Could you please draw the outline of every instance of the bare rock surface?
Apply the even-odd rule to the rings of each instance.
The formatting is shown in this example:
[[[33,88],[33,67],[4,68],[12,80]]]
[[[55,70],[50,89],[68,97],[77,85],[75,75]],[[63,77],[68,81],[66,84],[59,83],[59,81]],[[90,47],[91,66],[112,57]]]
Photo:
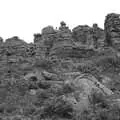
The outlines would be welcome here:
[[[116,49],[119,49],[119,45],[120,33],[120,15],[118,14],[113,13],[109,14],[106,16],[105,25],[106,38],[106,42],[110,45],[110,44],[114,47],[116,47]]]
[[[93,91],[97,92],[97,93],[102,95],[105,96],[109,96],[113,94],[114,94],[111,90],[106,87],[99,82],[98,81],[96,78],[90,75],[81,75],[77,77],[74,79],[68,80],[64,83],[67,84],[72,84],[70,85],[74,86],[75,90],[76,91],[71,94],[67,96],[67,99],[70,99],[70,102],[73,98],[74,102],[72,102],[74,107],[79,111],[83,112],[83,111],[88,109],[91,101],[90,102],[91,98],[91,97],[93,93]]]

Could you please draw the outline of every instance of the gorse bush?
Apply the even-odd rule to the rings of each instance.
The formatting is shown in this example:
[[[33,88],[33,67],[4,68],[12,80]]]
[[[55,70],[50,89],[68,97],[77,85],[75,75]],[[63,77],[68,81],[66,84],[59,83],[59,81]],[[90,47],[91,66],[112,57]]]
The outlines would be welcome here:
[[[61,97],[56,97],[55,99],[55,96],[53,100],[52,98],[49,102],[46,102],[43,114],[40,116],[44,117],[48,116],[49,117],[57,116],[61,118],[68,118],[69,119],[73,117],[72,114],[73,116],[73,109],[71,105],[71,104],[66,101]]]
[[[99,75],[101,71],[100,72],[100,68],[99,70],[96,65],[92,63],[84,63],[80,65],[77,67],[77,70],[83,73],[88,73],[93,75],[97,78],[99,79]]]
[[[115,56],[110,56],[112,57],[102,57],[104,58],[100,57],[102,58],[95,61],[96,65],[98,68],[101,67],[102,67],[102,71],[109,71],[118,72],[116,71],[120,69],[120,59]]]
[[[52,62],[51,61],[46,59],[43,59],[39,60],[41,59],[36,59],[33,65],[34,68],[39,68],[43,69],[48,70],[52,68]]]

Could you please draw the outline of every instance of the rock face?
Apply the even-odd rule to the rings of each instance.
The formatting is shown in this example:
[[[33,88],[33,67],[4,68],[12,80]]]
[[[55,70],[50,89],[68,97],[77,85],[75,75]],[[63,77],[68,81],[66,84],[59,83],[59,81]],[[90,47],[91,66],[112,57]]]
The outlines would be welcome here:
[[[99,28],[97,24],[93,24],[92,29],[93,32],[92,33],[94,46],[95,48],[104,47],[105,35],[104,30],[100,28]]]
[[[73,32],[73,37],[77,44],[80,45],[84,46],[88,48],[91,47],[89,48],[93,47],[91,48],[95,47],[95,48],[99,46],[101,46],[105,43],[101,43],[104,42],[104,31],[100,28],[99,28],[97,24],[93,24],[93,27],[90,27],[87,25],[82,26],[80,25],[76,27],[72,30]]]
[[[43,39],[42,38],[41,34],[37,33],[39,34],[34,34],[34,43],[36,43],[41,42],[39,41]]]
[[[54,28],[52,26],[48,26],[42,29],[42,35],[46,35],[51,34],[55,32]]]
[[[89,45],[93,44],[92,41],[93,43],[92,36],[92,28],[86,25],[82,26],[80,25],[78,26],[72,30],[73,32],[73,36],[76,42],[80,42],[78,43],[85,45]]]
[[[85,56],[81,53],[83,53],[86,55],[90,53],[87,52],[92,50],[90,49],[102,47],[104,46],[104,31],[100,28],[99,28],[97,24],[94,24],[93,27],[90,27],[86,25],[82,26],[78,26],[76,27],[71,31],[64,21],[62,21],[58,30],[55,30],[52,26],[48,26],[42,29],[42,33],[40,34],[34,34],[34,41],[36,48],[36,57],[37,55],[39,59],[40,58],[43,56],[47,56],[51,57],[56,56],[59,58],[80,57],[80,58]],[[88,51],[86,50],[87,48],[88,50]],[[91,53],[89,54],[91,55]]]
[[[106,44],[111,45],[115,48],[118,49],[119,49],[120,43],[120,15],[119,14],[111,13],[112,14],[108,14],[106,17],[105,22],[105,30],[106,40]]]
[[[96,23],[91,27],[87,25],[80,25],[76,27],[72,30],[68,27],[64,21],[61,22],[59,28],[55,29],[50,25],[42,29],[41,33],[34,34],[34,43],[27,43],[18,37],[16,36],[9,38],[4,41],[0,38],[0,101],[0,116],[7,116],[10,120],[19,118],[9,118],[13,115],[17,116],[18,115],[20,119],[24,116],[24,119],[35,120],[39,119],[62,120],[69,120],[67,119],[76,120],[84,120],[83,115],[85,115],[85,120],[95,120],[97,119],[102,120],[105,112],[111,112],[113,108],[113,103],[120,107],[120,61],[119,50],[118,50],[120,46],[119,42],[120,36],[120,22],[119,15],[114,13],[106,15],[105,26],[105,30],[99,28]],[[116,113],[119,113],[120,108],[116,108],[118,109]],[[109,46],[105,47],[105,41]],[[77,112],[79,117],[75,118]],[[107,120],[106,118],[103,119]]]
[[[97,92],[97,94],[102,94],[100,95],[107,96],[105,95],[109,96],[113,94],[114,93],[99,82],[98,81],[94,76],[88,75],[84,75],[86,74],[82,75],[81,73],[81,75],[77,77],[73,80],[73,79],[66,81],[66,84],[71,84],[73,87],[74,85],[75,91],[72,95],[72,96],[70,95],[69,97],[69,94],[67,99],[69,100],[73,100],[74,98],[74,102],[72,102],[72,103],[74,107],[74,109],[75,109],[80,112],[84,112],[83,111],[88,109],[91,101],[90,100],[92,96],[94,90],[94,92]]]
[[[53,44],[50,51],[50,56],[58,56],[59,57],[64,56],[68,56],[70,51],[71,51],[72,47],[74,44],[74,42],[72,40],[72,33],[70,29],[68,28],[64,22],[61,22],[61,27],[60,25],[59,30],[56,31],[56,34],[54,34],[54,39]]]

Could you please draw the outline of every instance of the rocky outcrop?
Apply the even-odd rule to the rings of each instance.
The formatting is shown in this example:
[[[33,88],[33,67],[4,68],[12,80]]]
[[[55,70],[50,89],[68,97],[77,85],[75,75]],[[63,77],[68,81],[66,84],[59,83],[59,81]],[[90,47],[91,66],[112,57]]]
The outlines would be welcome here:
[[[92,36],[92,28],[86,25],[82,25],[84,26],[80,25],[76,27],[72,30],[73,32],[73,37],[77,43],[78,41],[79,43],[85,45],[89,45],[87,44],[91,45],[93,44],[92,41],[93,43]]]
[[[41,34],[34,34],[34,46],[35,44],[36,57],[41,59],[44,58],[45,58],[46,54],[48,57],[51,47],[52,49],[53,44],[53,40],[54,42],[56,35],[55,37],[56,31],[52,26],[48,26],[44,28],[43,28],[41,32]]]
[[[42,36],[39,32],[38,34],[34,34],[34,43],[38,43],[42,40]]]
[[[73,120],[84,119],[82,115],[85,115],[85,119],[98,119],[102,120],[102,117],[98,118],[98,114],[107,111],[111,113],[111,104],[116,104],[119,108],[120,104],[120,62],[118,54],[120,52],[115,50],[119,48],[120,21],[118,14],[111,13],[106,17],[105,26],[105,32],[103,29],[99,28],[97,24],[95,24],[91,27],[87,25],[80,25],[71,30],[63,20],[60,24],[60,26],[58,29],[54,29],[52,26],[48,26],[42,29],[41,33],[34,34],[34,43],[27,43],[18,37],[16,36],[9,38],[4,42],[2,38],[0,38],[0,117],[3,113],[4,116],[19,115],[24,116],[26,120],[29,116],[29,120],[33,119],[46,119],[50,118],[52,120],[56,119],[58,120],[69,119]],[[105,47],[105,42],[112,46]],[[78,113],[79,118],[73,118],[77,115],[75,114]],[[120,108],[117,111],[119,114]]]
[[[54,56],[54,55],[59,57],[64,56],[68,57],[66,56],[68,56],[70,51],[71,51],[72,47],[73,45],[74,47],[74,43],[72,38],[72,34],[71,30],[67,27],[65,22],[61,22],[61,27],[60,25],[59,30],[56,31],[55,38],[53,42],[53,45],[50,51],[50,56]]]
[[[49,81],[50,80],[56,81],[59,80],[58,76],[56,74],[50,73],[46,71],[43,71],[42,74],[43,75],[45,79]]]
[[[105,22],[105,26],[104,24],[105,28],[105,33],[106,39],[105,37],[106,41],[106,44],[109,45],[113,46],[114,48],[119,49],[120,43],[120,15],[119,14],[111,13],[112,14],[108,14],[106,17]]]
[[[93,44],[95,48],[104,47],[105,41],[105,35],[104,30],[100,28],[97,24],[93,24],[92,29],[93,43],[95,44]]]
[[[87,25],[80,25],[74,28],[73,28],[72,32],[73,30],[73,37],[75,41],[78,46],[83,46],[87,48],[95,48],[93,47],[97,48],[103,46],[104,42],[103,44],[104,40],[104,31],[100,28],[99,28],[97,24],[93,24],[93,27],[91,27]]]
[[[24,41],[20,39],[16,36],[14,36],[14,37],[6,39],[6,41],[4,43],[5,54],[10,57],[11,56],[15,56],[13,55],[18,56],[24,56],[25,54],[25,52],[28,46],[28,44]]]
[[[42,30],[41,34],[34,34],[34,41],[36,48],[36,56],[40,56],[37,58],[42,58],[42,56],[47,56],[51,57],[52,56],[56,56],[60,58],[71,57],[75,57],[80,58],[85,56],[89,56],[86,54],[92,55],[91,52],[89,53],[88,51],[93,51],[91,50],[95,47],[96,48],[103,46],[104,42],[104,31],[95,24],[94,23],[93,27],[90,27],[86,25],[84,26],[79,26],[75,28],[71,31],[64,21],[62,21],[58,30],[57,29],[55,30],[52,26],[48,26],[42,29]]]

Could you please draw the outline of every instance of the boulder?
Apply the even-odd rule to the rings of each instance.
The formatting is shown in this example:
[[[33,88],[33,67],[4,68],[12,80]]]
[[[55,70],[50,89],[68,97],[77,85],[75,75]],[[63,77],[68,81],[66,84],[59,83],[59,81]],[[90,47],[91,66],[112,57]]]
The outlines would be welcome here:
[[[44,80],[44,77],[43,77],[41,72],[34,72],[36,73],[32,72],[34,73],[29,73],[24,76],[25,81],[26,80],[30,80],[35,82],[38,81]]]
[[[48,71],[43,71],[42,74],[46,81],[47,80],[55,80],[55,81],[59,80],[58,76],[56,74],[47,72]]]
[[[42,35],[46,35],[55,33],[55,31],[53,27],[52,26],[48,26],[42,29]]]
[[[73,107],[76,111],[83,112],[83,111],[88,109],[91,104],[91,100],[93,93],[93,91],[99,95],[103,95],[100,97],[105,96],[109,96],[113,94],[113,92],[109,89],[103,85],[99,82],[98,81],[94,76],[82,74],[81,75],[77,77],[73,80],[74,79],[67,80],[66,79],[65,84],[69,84],[70,85],[75,87],[73,88],[75,88],[73,93],[68,94],[66,99],[70,102],[72,103]]]

